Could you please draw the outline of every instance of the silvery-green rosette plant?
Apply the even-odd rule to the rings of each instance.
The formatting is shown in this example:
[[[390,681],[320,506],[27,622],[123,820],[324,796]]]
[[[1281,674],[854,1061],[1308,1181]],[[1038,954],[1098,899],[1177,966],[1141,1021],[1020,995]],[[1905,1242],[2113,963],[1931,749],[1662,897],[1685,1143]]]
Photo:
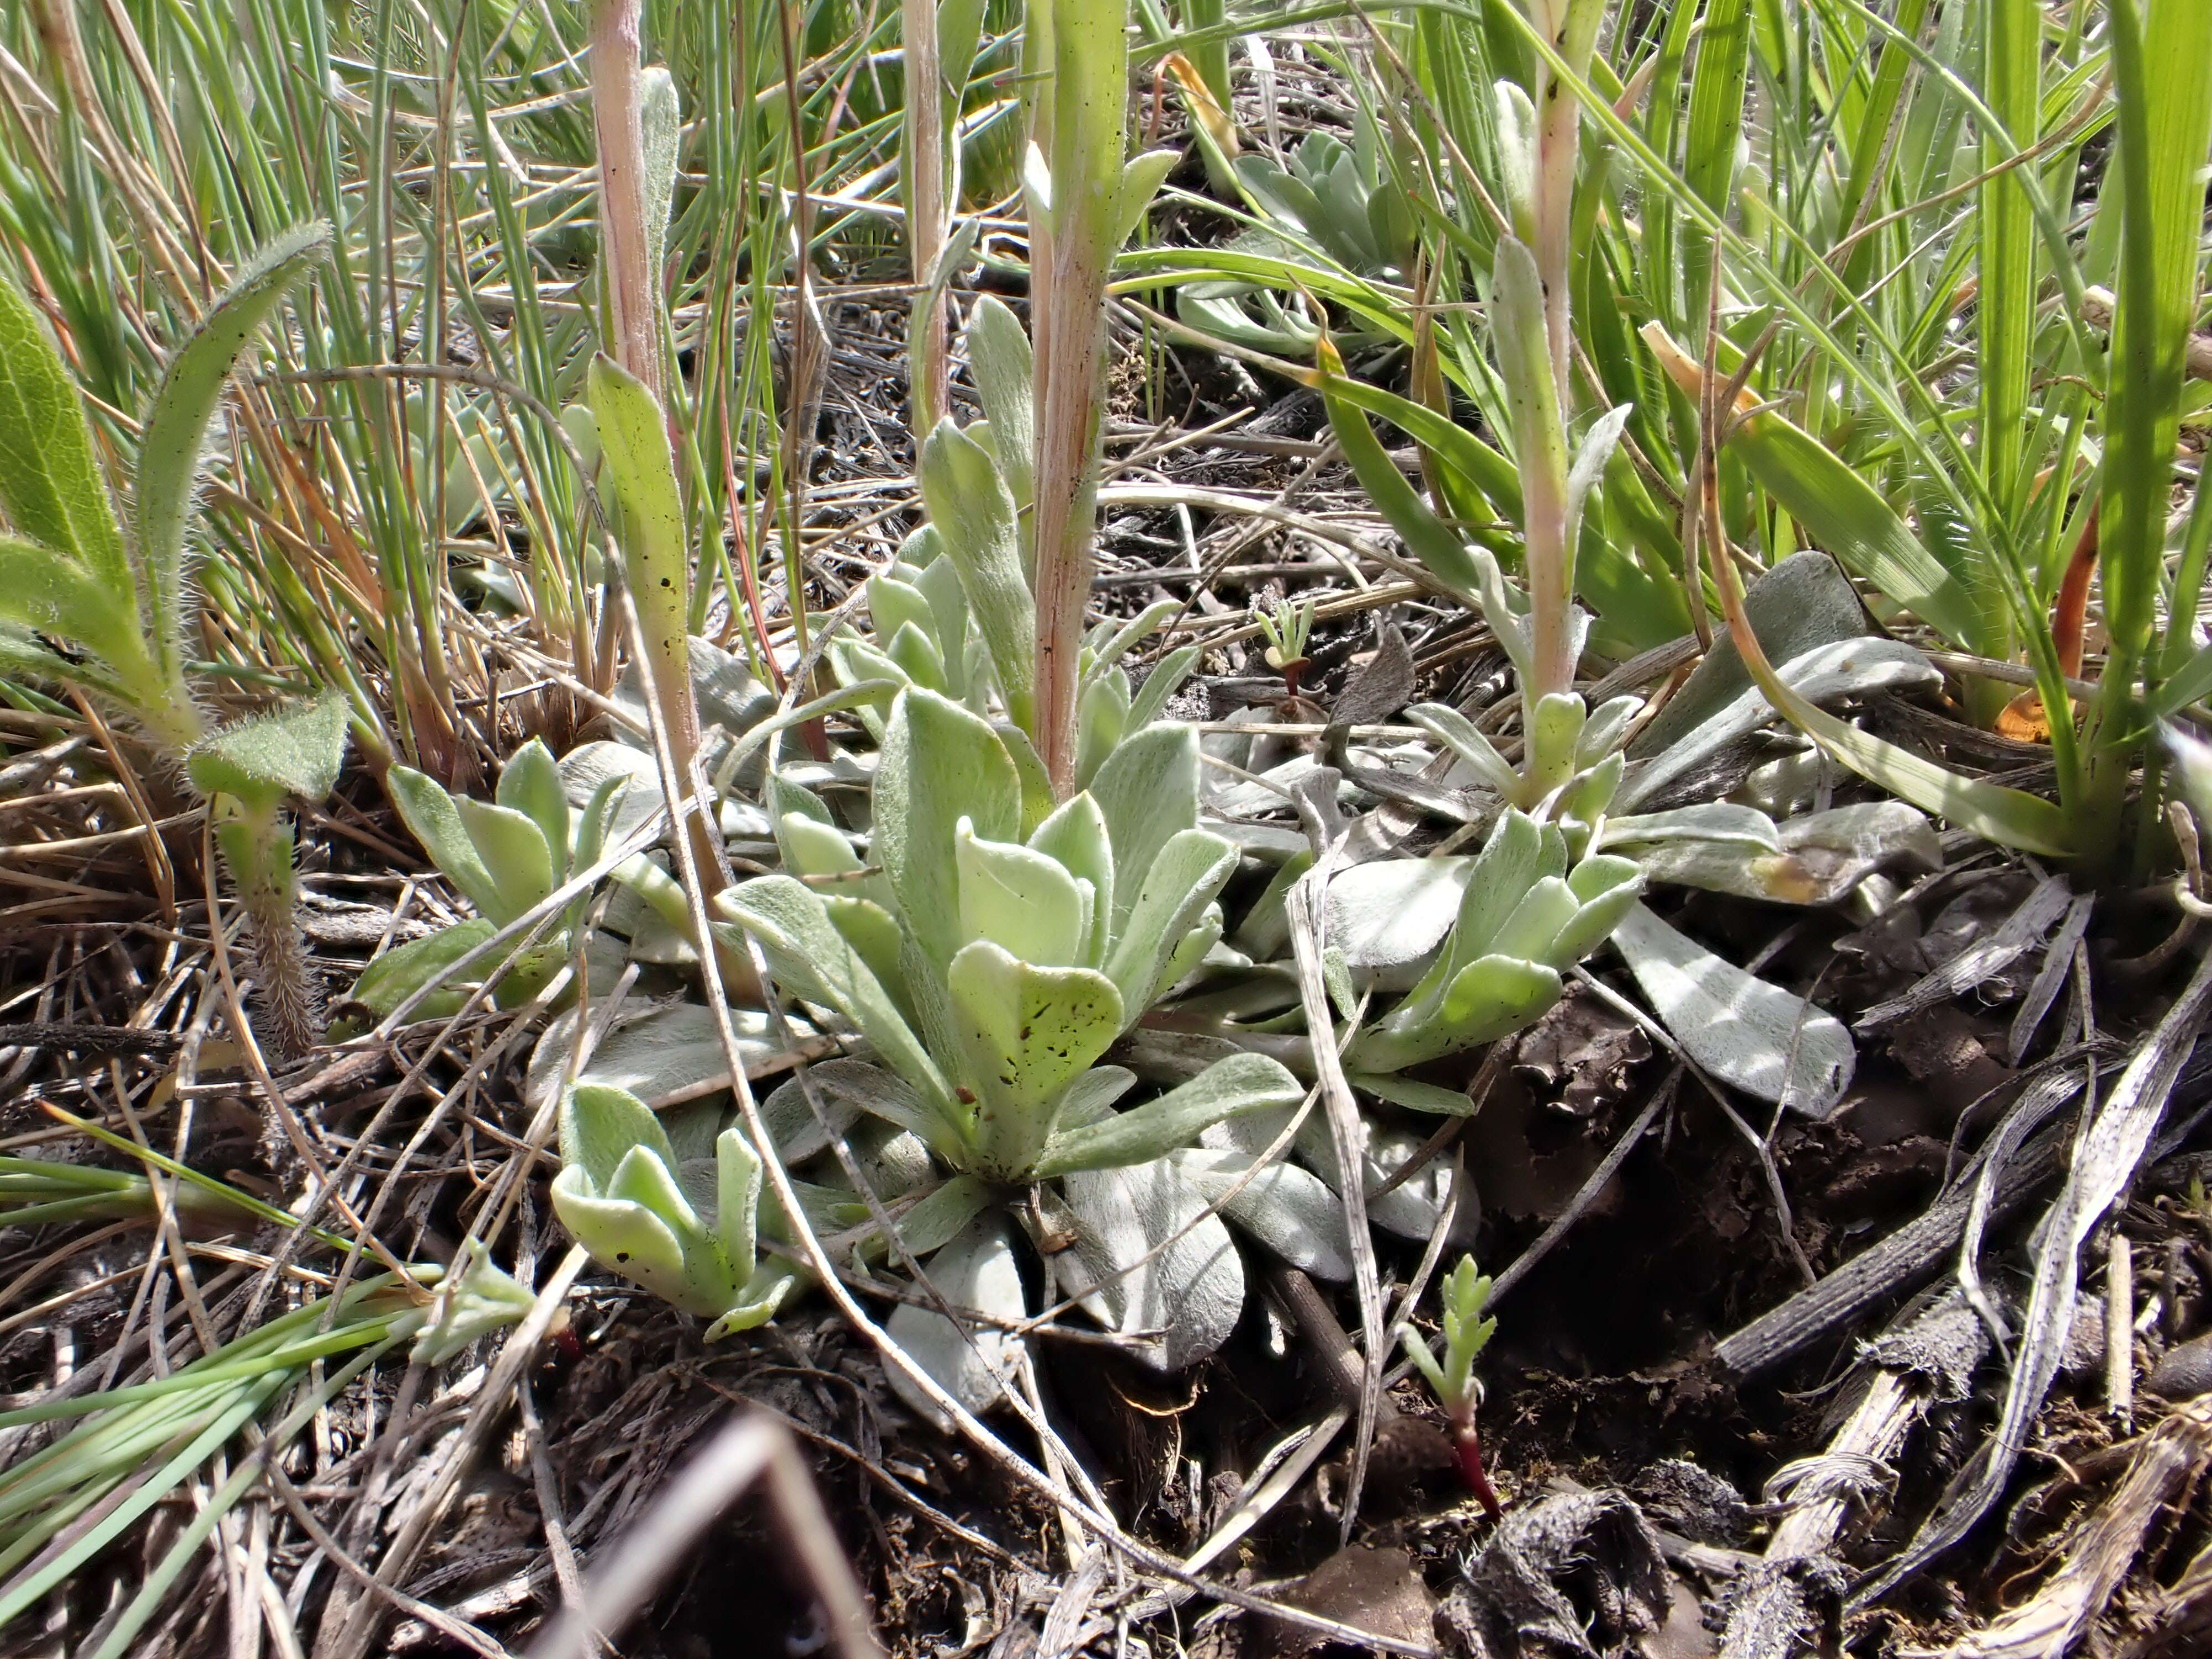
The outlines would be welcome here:
[[[596,1260],[679,1309],[712,1322],[704,1335],[708,1341],[757,1327],[772,1316],[796,1280],[791,1270],[758,1260],[757,1228],[762,1182],[762,1160],[738,1127],[722,1128],[707,1146],[678,1146],[659,1118],[634,1095],[620,1088],[584,1084],[564,1090],[557,1126],[563,1164],[550,1188],[555,1210],[564,1225]],[[702,1115],[689,1113],[681,1127],[694,1127]]]
[[[1306,312],[1306,296],[1283,280],[1295,267],[1317,259],[1376,284],[1401,281],[1417,264],[1416,227],[1405,194],[1390,178],[1382,153],[1384,141],[1371,112],[1361,110],[1350,145],[1326,131],[1310,131],[1287,155],[1287,167],[1259,152],[1240,155],[1234,163],[1234,179],[1255,222],[1225,245],[1223,262],[1239,274],[1179,286],[1176,307],[1182,319],[1213,337],[1251,349],[1297,358],[1310,355],[1322,333],[1322,325]]]
[[[1706,952],[1637,903],[1647,879],[1677,879],[1770,896],[1785,854],[1777,824],[1749,804],[1703,801],[1659,812],[1636,811],[1709,747],[1695,736],[1632,774],[1625,744],[1641,703],[1624,696],[1591,709],[1575,687],[1593,618],[1575,599],[1585,507],[1606,472],[1631,410],[1625,404],[1595,414],[1577,440],[1571,431],[1571,264],[1579,107],[1557,64],[1544,65],[1532,90],[1506,80],[1494,88],[1508,222],[1491,259],[1489,315],[1496,374],[1520,497],[1522,586],[1508,581],[1492,550],[1468,539],[1420,501],[1384,453],[1364,411],[1385,405],[1346,380],[1338,353],[1321,342],[1319,382],[1345,453],[1379,507],[1438,580],[1474,603],[1512,664],[1520,686],[1522,757],[1510,763],[1474,721],[1443,704],[1419,704],[1407,714],[1456,759],[1455,775],[1496,799],[1503,812],[1473,867],[1368,878],[1379,889],[1407,881],[1461,882],[1457,919],[1426,970],[1401,1001],[1358,1034],[1346,1059],[1379,1093],[1408,1105],[1462,1097],[1393,1080],[1399,1071],[1512,1034],[1559,1000],[1565,972],[1614,939],[1646,993],[1700,1060],[1759,1092],[1819,1112],[1835,1101],[1850,1073],[1850,1040],[1837,1022]],[[1523,9],[1557,46],[1567,76],[1588,69],[1603,9],[1590,0],[1526,0]],[[1790,665],[1814,678],[1843,665],[1849,678],[1890,672],[1876,648],[1860,640]],[[1428,411],[1391,398],[1392,418],[1421,424]],[[1756,1024],[1760,1039],[1744,1048],[1735,1036]],[[1748,713],[1760,724],[1771,714],[1763,702]],[[1714,708],[1716,732],[1735,705]]]
[[[211,426],[233,365],[281,301],[330,242],[330,227],[319,220],[281,233],[240,267],[231,287],[210,304],[171,359],[140,422],[137,465],[120,514],[102,477],[82,398],[35,310],[12,283],[0,277],[0,674],[73,686],[125,718],[210,803],[218,844],[252,925],[256,979],[269,1047],[287,1058],[315,1041],[319,1011],[296,933],[293,836],[283,810],[289,798],[321,799],[337,782],[349,724],[342,696],[298,702],[219,727],[198,701],[186,666],[193,604],[188,561],[192,501]]]
[[[742,882],[717,900],[727,923],[757,940],[781,985],[806,1003],[834,1012],[872,1050],[872,1060],[817,1066],[810,1081],[830,1097],[911,1135],[940,1175],[922,1185],[927,1226],[900,1234],[949,1304],[1017,1322],[1027,1310],[1006,1224],[1011,1214],[1029,1221],[1060,1285],[1104,1323],[1127,1331],[1168,1328],[1155,1358],[1172,1367],[1198,1357],[1224,1337],[1243,1300],[1242,1271],[1198,1175],[1174,1162],[1209,1127],[1237,1115],[1297,1105],[1304,1091],[1280,1063],[1256,1054],[1231,1056],[1149,1103],[1115,1111],[1134,1076],[1098,1063],[1107,1049],[1219,939],[1218,894],[1237,860],[1231,843],[1198,827],[1198,745],[1191,727],[1154,724],[1115,747],[1085,789],[1059,804],[1030,787],[1001,732],[971,711],[924,687],[908,687],[893,702],[873,791],[872,863],[864,863],[819,803],[786,785],[776,792],[786,872]],[[892,1331],[952,1392],[978,1409],[997,1399],[1006,1346],[989,1333],[974,1341],[937,1312],[916,1304],[896,1311]],[[1151,1261],[1146,1254],[1180,1231],[1183,1235]]]
[[[351,1000],[381,1018],[419,991],[428,992],[416,1006],[420,1018],[441,1018],[458,1012],[480,981],[508,963],[492,995],[496,1006],[514,1007],[542,990],[570,956],[592,895],[578,894],[562,910],[543,939],[516,961],[506,956],[485,961],[466,983],[452,975],[456,963],[546,901],[558,887],[600,860],[628,780],[617,775],[601,780],[580,811],[571,807],[557,764],[542,741],[533,738],[507,759],[490,804],[448,791],[422,772],[396,764],[387,775],[387,793],[403,822],[440,869],[478,912],[475,917],[387,951],[364,970],[355,986]]]

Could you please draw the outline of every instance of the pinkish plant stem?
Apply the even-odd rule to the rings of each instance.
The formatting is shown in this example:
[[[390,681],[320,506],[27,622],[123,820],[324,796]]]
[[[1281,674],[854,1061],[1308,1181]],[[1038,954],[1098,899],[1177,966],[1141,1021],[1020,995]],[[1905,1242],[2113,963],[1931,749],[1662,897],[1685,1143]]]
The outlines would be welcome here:
[[[912,427],[917,440],[933,430],[948,410],[948,349],[945,294],[929,289],[945,244],[946,218],[943,104],[935,0],[902,0],[902,38],[905,59],[905,206],[913,278],[919,289],[910,320],[910,402]]]
[[[606,292],[605,328],[609,355],[644,385],[665,409],[658,328],[658,270],[647,232],[644,191],[645,160],[640,84],[641,0],[594,0],[589,31],[595,133],[600,170],[600,228]]]

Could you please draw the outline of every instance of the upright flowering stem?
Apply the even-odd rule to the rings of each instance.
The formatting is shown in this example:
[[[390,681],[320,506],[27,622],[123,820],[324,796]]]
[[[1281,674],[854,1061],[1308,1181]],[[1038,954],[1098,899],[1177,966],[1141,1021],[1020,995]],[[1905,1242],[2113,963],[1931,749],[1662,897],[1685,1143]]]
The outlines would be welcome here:
[[[600,173],[601,257],[605,275],[607,353],[665,406],[658,335],[658,272],[646,225],[644,142],[641,88],[641,0],[593,0],[589,27],[594,125]]]
[[[909,365],[911,424],[917,439],[933,430],[948,410],[948,344],[945,295],[931,286],[946,240],[946,175],[942,79],[935,0],[902,0],[902,48],[904,55],[904,204],[913,279],[918,289],[910,320]]]
[[[1035,354],[1036,504],[1032,540],[1037,623],[1036,746],[1059,795],[1073,789],[1079,649],[1092,570],[1106,330],[1105,281],[1121,224],[1127,67],[1124,0],[1044,0],[1030,11],[1033,62],[1048,74],[1032,109],[1031,307]],[[1048,200],[1038,200],[1035,166],[1041,157],[1049,179]]]
[[[1568,368],[1571,362],[1570,302],[1571,210],[1578,149],[1579,101],[1547,62],[1539,69],[1539,171],[1534,252],[1543,285],[1548,350],[1563,409],[1568,404]],[[1587,66],[1601,6],[1568,0],[1540,0],[1531,9],[1553,48],[1579,72]]]
[[[601,259],[605,274],[605,364],[594,364],[589,382],[617,497],[622,500],[624,568],[653,668],[653,691],[680,781],[696,787],[701,730],[689,666],[690,564],[674,463],[661,349],[659,226],[649,219],[641,64],[641,0],[593,0],[590,21],[593,114],[599,160]],[[685,819],[697,867],[710,896],[725,884],[718,838],[704,811]]]
[[[1542,696],[1571,691],[1576,665],[1571,609],[1574,590],[1576,514],[1570,489],[1571,452],[1565,433],[1572,347],[1571,324],[1571,236],[1578,144],[1579,103],[1565,74],[1539,58],[1533,107],[1516,88],[1502,88],[1510,125],[1519,131],[1518,176],[1507,181],[1515,229],[1525,249],[1510,239],[1501,246],[1497,270],[1501,368],[1510,396],[1523,495],[1531,648],[1523,696],[1532,709]],[[1528,21],[1576,78],[1586,73],[1604,9],[1602,0],[1522,0]]]

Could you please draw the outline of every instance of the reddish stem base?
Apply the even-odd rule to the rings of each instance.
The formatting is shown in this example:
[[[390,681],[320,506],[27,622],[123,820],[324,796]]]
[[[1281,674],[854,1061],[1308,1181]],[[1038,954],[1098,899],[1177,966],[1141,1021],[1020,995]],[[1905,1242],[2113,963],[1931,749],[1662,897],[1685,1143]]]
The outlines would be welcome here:
[[[1494,1522],[1503,1517],[1503,1506],[1487,1476],[1483,1462],[1478,1431],[1471,1419],[1453,1424],[1453,1445],[1463,1480],[1482,1505],[1488,1518]]]

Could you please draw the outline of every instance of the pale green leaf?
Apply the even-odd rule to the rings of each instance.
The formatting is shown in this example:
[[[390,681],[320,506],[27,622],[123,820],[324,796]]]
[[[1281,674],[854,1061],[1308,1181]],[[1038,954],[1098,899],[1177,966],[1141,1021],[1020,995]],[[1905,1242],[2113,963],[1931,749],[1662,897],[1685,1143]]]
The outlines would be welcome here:
[[[107,583],[58,550],[0,532],[0,621],[23,629],[33,629],[72,643],[97,656],[116,682],[132,688],[135,697],[152,695],[139,619],[128,586]]]
[[[1112,908],[1115,881],[1110,835],[1094,797],[1082,792],[1055,809],[1032,833],[1027,845],[1054,860],[1071,874],[1088,885],[1091,913],[1085,933],[1085,964],[1103,967],[1110,940]]]
[[[688,629],[690,564],[682,500],[663,410],[644,384],[603,354],[594,355],[586,374],[587,392],[607,473],[622,510],[623,550],[641,623],[653,654],[653,671],[656,686],[684,688],[691,684]]]
[[[957,1128],[965,1119],[951,1107],[951,1089],[874,970],[834,924],[823,899],[789,877],[770,876],[743,883],[717,896],[717,907],[759,942],[779,982],[799,997],[835,1008],[853,1023],[884,1061],[922,1095],[926,1105],[945,1124]]]
[[[435,865],[483,916],[490,917],[501,907],[500,887],[483,861],[462,821],[453,796],[426,775],[403,765],[394,765],[386,775],[386,793],[399,817]]]
[[[605,1198],[596,1192],[572,1170],[563,1170],[552,1183],[551,1196],[556,1215],[594,1259],[672,1301],[684,1293],[684,1255],[683,1243],[666,1222],[645,1206],[627,1200]]]
[[[89,432],[77,389],[40,318],[10,280],[0,276],[0,513],[21,536],[67,555],[135,615],[131,576],[118,524],[94,455]]]
[[[1082,961],[1091,908],[1086,886],[1054,858],[1017,843],[980,839],[964,817],[956,829],[956,851],[962,930],[965,941],[987,939],[1024,962],[1047,968],[1070,965]]]
[[[974,1173],[995,1180],[1025,1182],[1049,1135],[1060,1093],[1100,1057],[1122,1030],[1122,1000],[1110,980],[1087,968],[1040,968],[1018,961],[987,940],[968,945],[953,959],[947,978],[967,1081],[977,1097]]]
[[[1185,725],[1159,724],[1133,733],[1103,764],[1089,787],[1109,831],[1115,864],[1113,912],[1116,933],[1133,906],[1146,875],[1166,843],[1180,831],[1196,827],[1198,811],[1198,738],[1194,730]]]
[[[500,806],[525,815],[537,825],[550,853],[556,873],[565,872],[570,866],[570,811],[556,761],[541,739],[532,738],[507,759],[498,781],[495,799]]]
[[[274,807],[289,796],[319,802],[333,789],[343,763],[350,712],[345,695],[333,691],[313,701],[295,703],[229,725],[206,738],[185,757],[185,770],[196,787],[206,794],[223,793],[264,809]]]
[[[564,1163],[580,1170],[596,1191],[605,1191],[623,1159],[634,1149],[641,1147],[672,1168],[676,1156],[658,1118],[641,1101],[624,1089],[581,1084],[564,1092],[558,1112],[558,1146]]]
[[[1280,1063],[1265,1055],[1245,1054],[1224,1058],[1192,1079],[1151,1102],[1085,1125],[1064,1128],[1052,1135],[1034,1170],[1039,1179],[1073,1172],[1147,1163],[1194,1143],[1205,1129],[1233,1115],[1269,1108],[1295,1107],[1304,1098],[1305,1088]]]
[[[497,930],[491,921],[477,916],[386,950],[365,968],[352,989],[350,1000],[369,1009],[380,1020],[415,994],[447,974],[462,958],[490,939]],[[471,989],[495,964],[488,963],[478,969],[472,982],[451,984],[418,1006],[417,1013],[423,1018],[446,1018],[459,1011]]]
[[[1033,353],[1028,336],[1010,308],[994,295],[980,296],[969,317],[965,335],[972,375],[994,437],[999,465],[1006,484],[1018,507],[1027,507],[1034,503]]]
[[[1024,568],[1016,502],[991,455],[945,418],[924,441],[918,480],[931,519],[959,574],[968,605],[984,640],[1009,714],[1018,724],[1029,725],[1033,707],[1036,626],[1035,602]]]
[[[1021,815],[1018,779],[1005,746],[981,718],[932,692],[909,688],[896,702],[881,752],[874,798],[874,854],[889,879],[908,926],[927,954],[942,967],[963,945],[955,841],[958,822],[971,819],[975,833],[993,841],[1017,841]]]
[[[484,913],[502,927],[526,914],[552,893],[556,880],[551,854],[538,824],[521,812],[464,797],[453,799],[457,815],[495,886],[495,907]]]
[[[1142,872],[1137,896],[1115,938],[1104,970],[1120,992],[1127,1019],[1134,1022],[1171,981],[1168,976],[1182,942],[1236,869],[1237,854],[1233,843],[1207,831],[1194,829],[1179,831],[1164,843]]]

